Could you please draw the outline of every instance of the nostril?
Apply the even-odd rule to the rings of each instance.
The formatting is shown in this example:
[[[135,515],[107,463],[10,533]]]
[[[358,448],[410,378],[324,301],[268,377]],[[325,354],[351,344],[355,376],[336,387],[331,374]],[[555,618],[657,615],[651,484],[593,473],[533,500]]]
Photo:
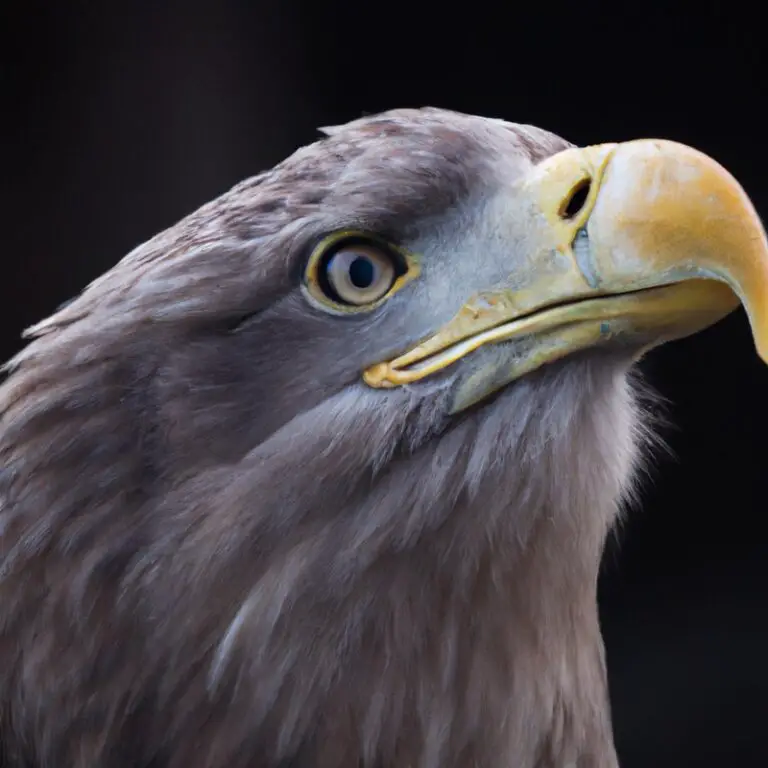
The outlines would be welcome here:
[[[591,186],[591,179],[585,178],[578,182],[573,188],[561,207],[559,214],[563,219],[572,219],[582,210],[588,198]]]

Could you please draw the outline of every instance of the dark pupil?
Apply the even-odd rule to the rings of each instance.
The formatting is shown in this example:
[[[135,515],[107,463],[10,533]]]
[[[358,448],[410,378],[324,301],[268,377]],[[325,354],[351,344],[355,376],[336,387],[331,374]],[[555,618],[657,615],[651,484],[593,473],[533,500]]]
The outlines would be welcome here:
[[[349,264],[349,277],[352,284],[357,288],[364,289],[370,287],[374,281],[375,275],[375,267],[371,260],[362,256],[358,256]]]

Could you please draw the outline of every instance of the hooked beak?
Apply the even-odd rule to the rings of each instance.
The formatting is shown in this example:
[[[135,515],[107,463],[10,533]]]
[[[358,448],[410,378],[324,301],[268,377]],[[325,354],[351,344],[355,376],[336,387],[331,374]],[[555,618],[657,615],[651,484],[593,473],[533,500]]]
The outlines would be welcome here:
[[[455,398],[453,412],[461,411],[528,372],[584,348],[623,341],[643,350],[698,332],[721,319],[742,303],[748,314],[758,355],[768,363],[768,240],[757,213],[739,183],[718,163],[692,148],[669,141],[643,140],[561,151],[535,167],[524,182],[525,192],[546,224],[543,246],[530,260],[531,277],[525,288],[494,287],[471,298],[448,324],[404,355],[366,370],[363,378],[370,386],[390,388],[417,381],[438,372],[482,346],[526,338],[515,359],[476,371],[460,386]]]

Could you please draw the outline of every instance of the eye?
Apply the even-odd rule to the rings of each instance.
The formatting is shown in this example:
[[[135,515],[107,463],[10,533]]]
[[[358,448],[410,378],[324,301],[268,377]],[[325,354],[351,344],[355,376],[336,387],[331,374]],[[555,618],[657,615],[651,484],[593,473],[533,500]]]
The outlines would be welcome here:
[[[331,311],[346,313],[370,310],[420,273],[415,257],[399,248],[362,233],[339,232],[329,236],[321,242],[310,257],[305,273],[304,289],[312,298]]]
[[[373,303],[384,296],[393,286],[397,277],[396,266],[392,257],[373,246],[361,244],[343,247],[334,252],[321,268],[320,281],[328,291],[329,298],[343,304],[361,306]]]

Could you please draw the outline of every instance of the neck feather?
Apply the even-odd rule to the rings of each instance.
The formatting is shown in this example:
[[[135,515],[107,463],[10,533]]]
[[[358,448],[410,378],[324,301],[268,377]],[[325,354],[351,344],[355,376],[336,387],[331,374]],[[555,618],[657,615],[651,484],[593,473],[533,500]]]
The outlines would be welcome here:
[[[35,723],[20,725],[20,740],[48,744],[51,757],[79,754],[88,742],[91,765],[131,743],[137,762],[172,754],[169,765],[310,765],[319,768],[370,766],[565,768],[612,768],[615,764],[595,595],[602,544],[633,476],[639,420],[623,365],[587,356],[529,377],[457,423],[435,431],[432,406],[394,398],[388,411],[362,401],[372,393],[347,393],[283,427],[237,462],[205,469],[182,481],[160,472],[146,485],[145,433],[105,431],[100,412],[88,412],[79,431],[42,410],[24,423],[52,424],[47,437],[35,434],[39,455],[12,440],[11,420],[3,440],[7,456],[3,588],[6,610],[0,640],[17,650],[1,681],[11,698],[38,712]],[[14,469],[22,459],[40,465],[24,486]],[[53,693],[30,666],[59,681]],[[90,483],[72,482],[88,461]]]

